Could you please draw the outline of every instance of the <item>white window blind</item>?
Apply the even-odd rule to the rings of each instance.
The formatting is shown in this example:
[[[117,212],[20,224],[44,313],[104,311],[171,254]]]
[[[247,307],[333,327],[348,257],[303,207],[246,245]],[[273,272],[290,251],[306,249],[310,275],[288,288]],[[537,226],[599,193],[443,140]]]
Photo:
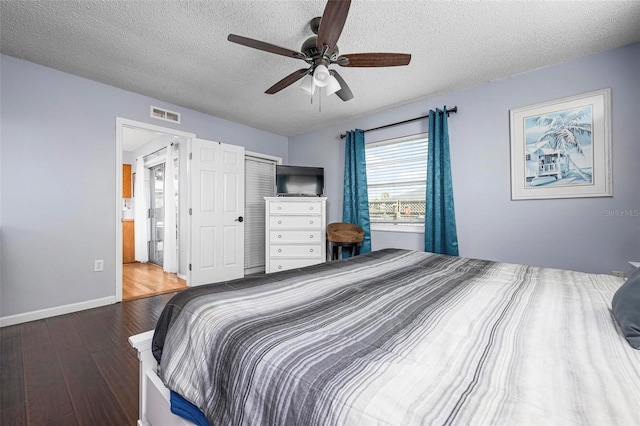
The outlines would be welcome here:
[[[263,197],[268,196],[275,196],[275,161],[246,155],[245,163],[245,272],[251,273],[264,271],[265,265],[265,201]]]
[[[427,133],[365,144],[370,219],[372,229],[384,230],[393,227],[423,227],[425,214],[426,176],[427,160]]]

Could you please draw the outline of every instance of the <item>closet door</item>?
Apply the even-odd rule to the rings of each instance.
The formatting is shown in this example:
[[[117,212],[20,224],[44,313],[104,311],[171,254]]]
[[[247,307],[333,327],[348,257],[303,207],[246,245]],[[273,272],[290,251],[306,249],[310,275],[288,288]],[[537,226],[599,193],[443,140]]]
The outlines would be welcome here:
[[[245,243],[245,274],[261,272],[265,271],[265,206],[264,197],[275,196],[275,174],[276,160],[259,157],[248,154],[245,157]]]

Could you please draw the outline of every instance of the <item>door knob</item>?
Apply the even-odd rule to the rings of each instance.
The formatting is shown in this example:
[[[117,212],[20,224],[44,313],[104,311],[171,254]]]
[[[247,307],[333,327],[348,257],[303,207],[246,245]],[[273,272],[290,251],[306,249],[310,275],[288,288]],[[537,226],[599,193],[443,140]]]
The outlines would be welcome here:
[[[244,221],[244,218],[241,216],[236,219],[235,220],[235,221],[242,222]]]

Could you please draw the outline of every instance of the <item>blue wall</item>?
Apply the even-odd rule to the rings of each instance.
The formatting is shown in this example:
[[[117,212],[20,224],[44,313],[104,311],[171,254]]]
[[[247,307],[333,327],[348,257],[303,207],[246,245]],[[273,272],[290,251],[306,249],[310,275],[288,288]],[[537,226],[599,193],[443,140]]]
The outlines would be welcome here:
[[[1,73],[1,171],[0,318],[65,305],[71,305],[115,296],[115,269],[116,237],[116,116],[193,133],[204,139],[245,146],[247,150],[269,154],[287,159],[288,138],[211,116],[3,55],[0,59]],[[166,108],[182,114],[182,124],[178,125],[150,118],[150,105]],[[93,273],[93,259],[104,259],[105,272]]]
[[[628,271],[627,260],[640,260],[640,217],[607,215],[610,211],[640,210],[640,122],[640,43],[402,106],[307,134],[287,138],[5,56],[0,57],[1,122],[0,145],[0,318],[115,296],[115,184],[116,180],[115,119],[120,117],[190,132],[201,138],[244,146],[249,150],[282,157],[284,163],[325,167],[329,221],[341,220],[344,146],[338,135],[351,128],[370,128],[423,115],[431,108],[458,105],[460,113],[450,117],[452,163],[460,252],[464,256],[604,273],[614,270]],[[510,201],[509,109],[609,87],[612,91],[613,198]],[[423,234],[377,232],[372,236],[373,248],[398,247],[423,250]],[[368,142],[427,131],[424,120],[367,134]],[[150,104],[182,113],[181,126],[148,118]],[[93,259],[105,259],[105,272],[93,273]]]
[[[425,115],[429,109],[458,106],[459,113],[450,116],[449,123],[453,179],[460,252],[464,256],[608,274],[613,270],[629,271],[628,260],[640,260],[640,216],[609,216],[608,211],[637,211],[640,206],[640,61],[640,43],[522,74],[476,87],[447,94],[384,111],[339,125],[291,138],[289,142],[289,163],[326,167],[326,192],[329,198],[329,221],[341,221],[344,148],[338,134],[354,128],[366,129]],[[509,110],[546,101],[597,90],[611,87],[612,106],[613,197],[568,199],[512,201],[510,189],[510,161]],[[398,247],[424,250],[423,234],[405,234],[375,231],[372,236],[373,248]],[[366,141],[370,142],[427,131],[427,121],[420,121],[366,134]]]

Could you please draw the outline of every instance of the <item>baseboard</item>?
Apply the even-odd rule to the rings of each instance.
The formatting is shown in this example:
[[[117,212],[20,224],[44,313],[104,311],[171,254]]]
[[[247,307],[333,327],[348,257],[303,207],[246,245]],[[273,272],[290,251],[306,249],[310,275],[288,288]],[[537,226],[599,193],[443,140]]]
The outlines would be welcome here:
[[[42,319],[51,317],[85,310],[116,303],[115,296],[104,297],[106,298],[95,299],[78,303],[66,305],[29,312],[4,317],[0,317],[0,327],[8,326]]]

